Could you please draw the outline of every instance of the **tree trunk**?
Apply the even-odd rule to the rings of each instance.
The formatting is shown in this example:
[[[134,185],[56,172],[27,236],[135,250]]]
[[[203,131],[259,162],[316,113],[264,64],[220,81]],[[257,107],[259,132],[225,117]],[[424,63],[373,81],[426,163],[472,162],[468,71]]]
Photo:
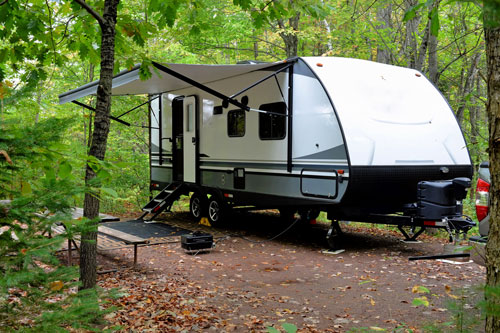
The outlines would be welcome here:
[[[500,297],[496,294],[487,291],[490,288],[500,288],[500,28],[498,22],[499,14],[495,7],[495,2],[485,2],[483,13],[486,46],[488,94],[487,109],[489,128],[489,153],[491,178],[490,197],[490,226],[486,251],[487,276],[485,296],[489,309],[500,306]],[[486,322],[486,332],[500,332],[500,318],[498,313],[487,313]]]
[[[89,156],[92,156],[100,160],[104,160],[110,123],[111,92],[114,62],[115,28],[116,24],[118,0],[105,0],[104,5],[103,22],[101,25],[101,55],[100,78],[97,90],[97,100],[92,139],[89,151]],[[96,285],[97,267],[97,221],[99,213],[100,202],[96,194],[86,193],[84,201],[84,217],[93,220],[88,229],[82,233],[81,237],[80,260],[80,277],[82,289],[92,288]],[[85,179],[85,185],[89,188],[90,181],[96,177],[95,172],[87,164]]]
[[[413,19],[406,21],[406,34],[404,43],[403,48],[403,52],[407,60],[407,67],[414,68],[417,61],[417,41],[416,37],[418,33],[418,28],[420,21],[420,16],[416,15]],[[405,0],[406,10],[408,10],[412,7],[418,4],[418,0]]]
[[[438,62],[437,50],[438,42],[437,36],[430,34],[429,39],[428,54],[429,76],[430,81],[431,81],[437,88],[439,79]]]
[[[286,27],[283,20],[278,20],[278,27],[282,30],[279,34],[283,40],[285,44],[286,55],[288,59],[289,58],[294,57],[298,55],[298,37],[297,35],[300,16],[300,13],[297,13],[296,15],[288,20],[289,28]]]
[[[418,53],[416,55],[416,61],[413,67],[411,68],[417,69],[415,70],[422,71],[423,70],[423,66],[425,61],[425,57],[427,53],[428,46],[430,35],[431,35],[430,30],[430,18],[425,29],[423,38],[420,45]]]
[[[432,83],[436,86],[438,85],[439,76],[438,65],[437,48],[438,42],[437,36],[433,35],[432,32],[429,35],[428,56],[429,74],[429,78]],[[441,0],[435,0],[432,6],[429,11],[429,19],[428,24],[431,25],[431,19],[430,15],[434,9],[438,12]]]
[[[469,109],[470,115],[469,114],[471,132],[470,137],[470,141],[471,145],[470,146],[472,153],[473,162],[474,166],[474,170],[478,170],[476,168],[481,161],[481,154],[480,150],[478,146],[479,128],[478,119],[479,118],[480,106],[476,103]],[[476,94],[480,97],[480,90],[479,75],[476,75],[475,82],[476,90]]]
[[[474,82],[477,75],[478,67],[481,54],[478,51],[472,58],[471,64],[469,69],[466,75],[465,82],[462,91],[460,104],[456,112],[456,116],[459,123],[461,127],[464,119],[464,112],[467,104],[468,96],[472,93],[474,86]]]
[[[392,4],[388,4],[378,9],[376,16],[379,23],[375,28],[381,31],[380,35],[385,37],[387,35],[386,32],[391,26],[391,22]],[[390,50],[388,50],[386,44],[381,45],[377,46],[377,56],[376,61],[381,63],[390,64],[391,62],[391,55]]]

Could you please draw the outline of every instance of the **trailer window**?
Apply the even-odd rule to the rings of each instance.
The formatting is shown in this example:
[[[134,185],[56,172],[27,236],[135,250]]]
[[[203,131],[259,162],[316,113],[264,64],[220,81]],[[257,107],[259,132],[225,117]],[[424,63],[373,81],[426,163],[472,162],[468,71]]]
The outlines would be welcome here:
[[[232,110],[227,113],[228,135],[230,137],[241,137],[245,135],[245,124],[246,120],[245,111],[243,110]]]
[[[259,135],[260,139],[265,140],[275,140],[284,139],[286,135],[286,121],[287,117],[273,114],[259,113]],[[286,104],[283,102],[274,103],[264,104],[259,107],[260,110],[273,112],[274,113],[286,115]]]

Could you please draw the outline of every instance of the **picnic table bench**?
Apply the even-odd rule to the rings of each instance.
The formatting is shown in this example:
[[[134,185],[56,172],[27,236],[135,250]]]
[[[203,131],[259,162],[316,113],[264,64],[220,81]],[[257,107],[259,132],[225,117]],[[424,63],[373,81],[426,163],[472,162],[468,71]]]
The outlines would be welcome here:
[[[149,240],[139,237],[114,229],[104,226],[98,226],[98,232],[105,235],[118,239],[124,242],[128,245],[134,245],[134,267],[137,262],[137,247],[141,244],[145,244],[149,243]]]

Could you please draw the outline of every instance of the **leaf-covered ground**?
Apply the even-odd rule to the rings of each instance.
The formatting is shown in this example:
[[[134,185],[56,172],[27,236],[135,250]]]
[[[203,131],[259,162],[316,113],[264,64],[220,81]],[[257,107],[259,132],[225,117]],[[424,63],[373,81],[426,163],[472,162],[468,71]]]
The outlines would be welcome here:
[[[409,256],[442,253],[444,241],[430,236],[422,237],[423,243],[405,245],[397,232],[373,227],[362,228],[355,226],[345,226],[345,252],[335,255],[323,254],[325,230],[322,226],[303,226],[295,228],[274,242],[254,243],[234,235],[243,235],[254,241],[263,240],[278,233],[282,228],[275,217],[258,214],[251,214],[246,216],[235,216],[230,228],[217,230],[233,236],[220,239],[212,252],[195,255],[186,254],[177,242],[139,248],[139,266],[132,270],[132,249],[121,249],[103,253],[100,259],[103,269],[118,268],[118,272],[100,275],[100,285],[105,288],[122,288],[126,295],[112,302],[120,309],[106,317],[111,325],[119,324],[126,331],[160,331],[164,332],[187,331],[236,331],[240,332],[265,331],[268,326],[280,328],[282,323],[292,323],[304,332],[342,332],[350,330],[382,330],[395,331],[421,330],[427,325],[455,325],[453,318],[454,310],[446,303],[455,302],[466,315],[458,324],[470,325],[468,320],[478,320],[476,304],[480,292],[476,288],[484,282],[485,268],[474,263],[454,264],[437,261],[408,261]]]

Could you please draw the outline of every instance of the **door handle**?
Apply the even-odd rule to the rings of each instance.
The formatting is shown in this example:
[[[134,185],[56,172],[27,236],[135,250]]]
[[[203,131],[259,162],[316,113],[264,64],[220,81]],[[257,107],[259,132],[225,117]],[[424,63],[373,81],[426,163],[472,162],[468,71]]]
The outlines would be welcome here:
[[[196,138],[194,137],[192,137],[192,143],[195,144],[196,142]]]

